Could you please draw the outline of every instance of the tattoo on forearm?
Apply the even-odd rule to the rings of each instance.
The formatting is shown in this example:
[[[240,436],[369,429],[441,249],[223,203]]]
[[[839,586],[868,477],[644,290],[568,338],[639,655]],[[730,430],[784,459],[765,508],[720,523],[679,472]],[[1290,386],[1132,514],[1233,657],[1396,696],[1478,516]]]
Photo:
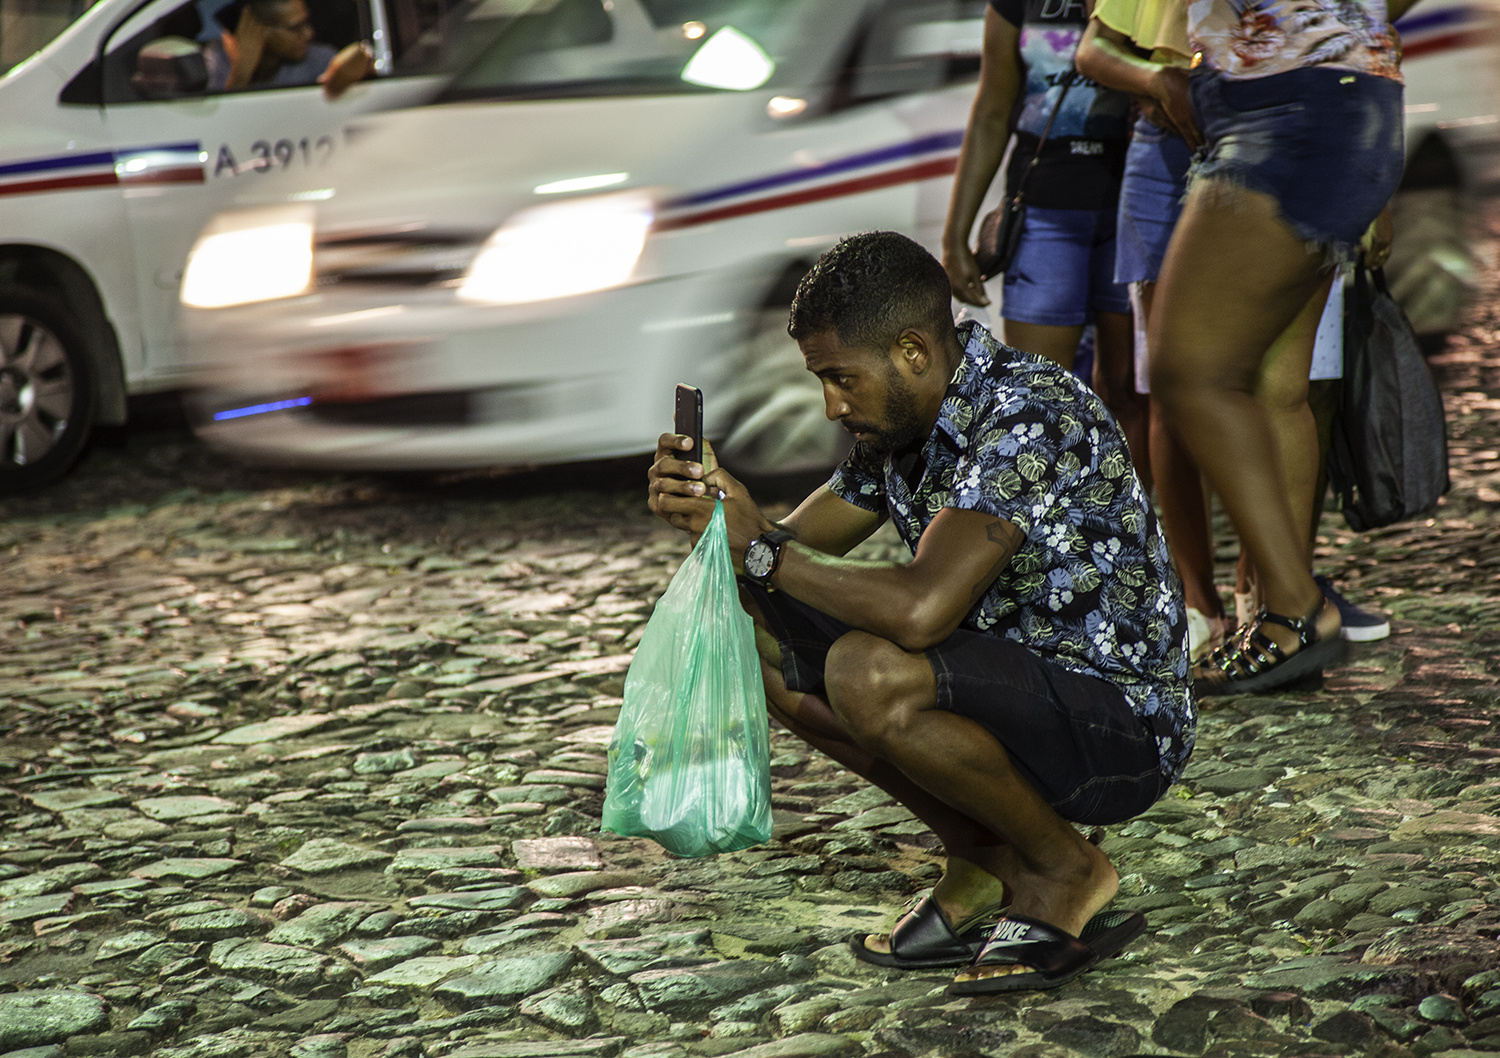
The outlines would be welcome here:
[[[969,602],[971,607],[981,598],[1004,569],[1024,538],[1023,534],[1013,523],[998,519],[985,526],[987,540],[1003,547],[1003,553],[985,575],[973,585]]]

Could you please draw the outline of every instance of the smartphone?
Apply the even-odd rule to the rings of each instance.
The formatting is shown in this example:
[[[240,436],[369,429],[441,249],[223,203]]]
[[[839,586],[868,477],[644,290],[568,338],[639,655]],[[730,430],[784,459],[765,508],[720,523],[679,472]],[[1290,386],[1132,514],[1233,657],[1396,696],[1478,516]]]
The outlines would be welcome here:
[[[684,461],[702,463],[703,459],[703,447],[702,416],[703,412],[702,393],[698,388],[678,383],[676,387],[675,412],[675,430],[677,434],[689,436],[693,442],[690,450],[680,453],[678,458]]]

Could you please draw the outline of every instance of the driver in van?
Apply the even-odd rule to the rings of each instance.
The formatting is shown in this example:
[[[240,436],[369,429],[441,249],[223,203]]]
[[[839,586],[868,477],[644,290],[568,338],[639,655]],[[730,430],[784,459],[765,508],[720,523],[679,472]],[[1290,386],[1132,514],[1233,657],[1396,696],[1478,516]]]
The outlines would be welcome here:
[[[223,28],[221,41],[209,45],[205,50],[209,91],[221,92],[256,87],[322,85],[327,98],[336,98],[353,84],[371,75],[375,66],[372,53],[364,42],[356,42],[336,52],[331,46],[312,40],[314,34],[305,0],[233,0],[214,15]]]

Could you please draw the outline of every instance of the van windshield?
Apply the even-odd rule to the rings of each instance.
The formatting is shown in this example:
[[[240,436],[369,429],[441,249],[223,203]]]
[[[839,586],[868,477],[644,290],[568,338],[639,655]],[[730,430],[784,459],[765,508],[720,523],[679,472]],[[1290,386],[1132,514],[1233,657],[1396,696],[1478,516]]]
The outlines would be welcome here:
[[[769,84],[799,35],[802,12],[817,0],[480,0],[463,12],[464,21],[483,25],[484,46],[450,58],[455,76],[439,101],[485,98],[541,98],[713,91],[745,91]]]

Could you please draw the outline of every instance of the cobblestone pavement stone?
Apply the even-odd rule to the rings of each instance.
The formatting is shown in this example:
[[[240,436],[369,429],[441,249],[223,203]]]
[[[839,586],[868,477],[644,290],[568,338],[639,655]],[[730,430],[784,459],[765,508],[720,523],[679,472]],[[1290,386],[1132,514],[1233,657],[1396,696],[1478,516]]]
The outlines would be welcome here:
[[[701,861],[671,859],[650,842],[597,833],[608,740],[631,650],[685,547],[645,513],[636,467],[568,470],[572,491],[556,491],[554,474],[431,485],[235,469],[170,430],[97,450],[61,489],[0,505],[0,1054],[476,1058],[1015,1054],[1021,1056],[1424,1054],[1500,1051],[1500,732],[1500,275],[1491,263],[1481,308],[1435,363],[1449,399],[1455,488],[1434,519],[1360,535],[1327,518],[1318,563],[1354,598],[1392,614],[1393,637],[1363,646],[1315,692],[1209,702],[1187,780],[1141,819],[1109,830],[1104,845],[1124,875],[1120,904],[1147,912],[1152,929],[1126,953],[1055,993],[951,1001],[944,974],[886,972],[851,958],[847,937],[883,927],[940,873],[930,834],[881,794],[785,735],[773,736],[776,837],[766,846]],[[894,554],[894,538],[878,536],[866,550]]]

